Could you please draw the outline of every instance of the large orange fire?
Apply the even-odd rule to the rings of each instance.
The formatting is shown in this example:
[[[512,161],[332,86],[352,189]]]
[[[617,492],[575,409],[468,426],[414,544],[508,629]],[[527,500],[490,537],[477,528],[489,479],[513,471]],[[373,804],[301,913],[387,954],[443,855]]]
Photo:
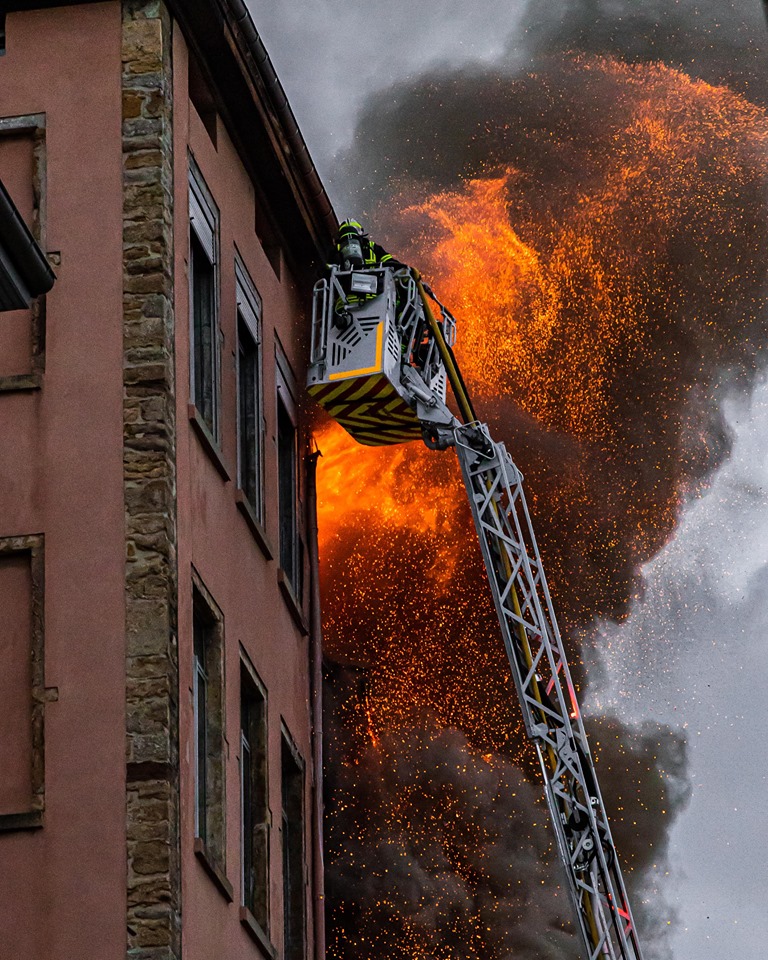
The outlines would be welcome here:
[[[431,190],[423,184],[400,184],[398,197],[380,216],[392,249],[419,268],[458,319],[457,355],[480,415],[507,444],[527,477],[528,495],[550,578],[579,669],[577,631],[597,616],[622,616],[635,589],[634,571],[672,534],[679,503],[715,461],[717,433],[706,413],[721,369],[750,370],[764,339],[763,230],[749,205],[764,187],[768,115],[736,94],[660,65],[630,66],[604,57],[573,62],[571,75],[587,97],[598,86],[612,106],[602,139],[589,143],[557,142],[558,176],[549,182],[536,181],[518,165],[497,165],[448,189]],[[463,731],[468,764],[526,763],[513,697],[457,468],[450,452],[437,454],[415,445],[372,450],[360,448],[333,424],[318,431],[321,558],[324,568],[327,649],[332,659],[366,669],[357,724],[366,742],[394,768],[402,751],[412,748],[413,730]],[[405,792],[377,821],[380,841],[420,844],[430,829],[445,831],[445,820],[433,810],[427,823],[401,821]],[[403,918],[411,945],[401,956],[441,957],[427,923]],[[495,934],[474,918],[478,956],[496,957]],[[360,749],[347,754],[349,763],[373,763],[360,759]]]

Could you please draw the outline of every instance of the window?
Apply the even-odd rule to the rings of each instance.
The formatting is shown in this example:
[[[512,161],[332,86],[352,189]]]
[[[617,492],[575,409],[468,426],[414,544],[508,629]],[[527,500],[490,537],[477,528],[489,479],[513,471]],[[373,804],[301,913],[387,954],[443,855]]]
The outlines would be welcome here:
[[[0,118],[0,177],[11,199],[41,250],[52,259],[57,255],[46,248],[46,123],[44,114]],[[45,360],[46,298],[43,294],[32,301],[29,307],[5,312],[0,327],[0,391],[38,389],[42,384]]]
[[[283,256],[281,244],[271,218],[267,212],[266,200],[257,195],[255,207],[255,214],[254,227],[270,264],[278,280],[281,278]]]
[[[240,739],[241,761],[241,855],[242,905],[249,910],[266,935],[268,929],[268,821],[267,730],[266,694],[249,666],[241,662],[241,728]]]
[[[284,358],[278,352],[277,375],[277,445],[278,479],[279,545],[280,565],[288,580],[297,599],[302,600],[303,549],[300,536],[299,513],[298,456],[298,432],[295,420],[295,403],[289,385],[289,369]]]
[[[241,262],[236,260],[237,331],[238,339],[237,364],[238,392],[238,485],[245,495],[258,521],[263,524],[263,423],[261,393],[261,300]]]
[[[6,13],[0,13],[0,55],[4,55],[6,52]]]
[[[44,656],[43,590],[44,548],[42,535],[0,538],[0,605],[3,621],[0,631],[0,726],[0,831],[41,827],[44,802],[44,709],[46,700],[55,699],[55,688],[46,688],[43,674]]]
[[[217,113],[214,99],[209,86],[204,76],[198,60],[190,49],[188,65],[188,90],[190,101],[198,114],[214,147],[217,148]]]
[[[220,612],[202,586],[197,583],[193,589],[193,669],[195,796],[195,834],[203,843],[207,857],[223,867],[225,860],[225,814],[223,716],[223,620]]]
[[[283,854],[284,960],[304,960],[305,932],[304,848],[303,797],[303,763],[284,731],[282,739],[282,832]]]
[[[16,553],[0,556],[0,595],[3,599],[3,628],[0,646],[2,653],[3,669],[0,678],[0,696],[3,736],[0,746],[3,774],[0,784],[0,815],[29,809],[31,800],[32,748],[32,658],[30,653],[32,629],[32,580],[29,554]]]
[[[190,392],[191,400],[214,440],[219,441],[219,405],[221,344],[218,320],[218,211],[194,161],[190,157],[190,241],[189,264],[190,299]]]

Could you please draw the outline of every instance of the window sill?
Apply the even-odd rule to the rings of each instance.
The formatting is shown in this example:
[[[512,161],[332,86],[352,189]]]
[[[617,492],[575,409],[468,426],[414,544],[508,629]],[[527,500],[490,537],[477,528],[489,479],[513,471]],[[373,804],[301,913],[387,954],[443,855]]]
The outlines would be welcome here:
[[[235,500],[238,508],[244,517],[254,537],[267,560],[273,559],[274,555],[274,551],[264,528],[258,519],[248,498],[242,489],[237,489],[235,496]]]
[[[194,404],[188,404],[188,411],[189,420],[203,447],[222,478],[225,482],[231,480],[231,474],[220,449],[208,426],[197,408]]]
[[[260,948],[264,955],[272,960],[277,957],[277,952],[259,923],[249,909],[245,906],[241,906],[239,912],[239,918],[241,923]]]
[[[194,853],[211,879],[228,902],[233,902],[233,888],[231,884],[224,873],[217,864],[204,842],[200,837],[196,837],[194,841]]]
[[[287,575],[282,568],[278,568],[277,574],[279,587],[290,613],[303,636],[308,636],[309,630],[301,604],[295,594],[291,583]]]
[[[0,815],[0,832],[4,832],[28,830],[35,830],[43,827],[43,812],[39,810],[16,814],[6,814]]]

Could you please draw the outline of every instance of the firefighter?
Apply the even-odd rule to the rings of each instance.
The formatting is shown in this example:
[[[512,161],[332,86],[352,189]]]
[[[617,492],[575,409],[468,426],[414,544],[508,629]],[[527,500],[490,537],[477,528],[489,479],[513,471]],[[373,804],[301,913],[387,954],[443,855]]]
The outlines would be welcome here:
[[[353,219],[344,220],[340,225],[336,243],[336,251],[337,263],[347,269],[363,268],[390,267],[396,270],[404,268],[404,264],[385,251],[381,245],[371,240],[368,235],[364,232],[361,224]]]
[[[383,249],[381,245],[371,240],[358,221],[347,219],[340,224],[334,252],[336,264],[346,270],[362,270],[389,267],[395,270],[404,269],[405,265]],[[345,292],[344,297],[339,297],[336,303],[336,325],[344,331],[352,324],[352,317],[347,306],[362,303],[376,296],[376,293],[356,293],[350,291],[348,277],[341,280]]]

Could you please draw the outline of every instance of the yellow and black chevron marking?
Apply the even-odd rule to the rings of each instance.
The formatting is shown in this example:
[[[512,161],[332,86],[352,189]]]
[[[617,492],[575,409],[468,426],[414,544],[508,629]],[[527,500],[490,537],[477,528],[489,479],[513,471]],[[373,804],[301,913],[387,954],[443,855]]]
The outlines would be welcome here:
[[[421,437],[421,428],[414,412],[399,395],[385,375],[378,374],[310,386],[309,392],[331,416],[361,444],[376,446],[407,442]]]

